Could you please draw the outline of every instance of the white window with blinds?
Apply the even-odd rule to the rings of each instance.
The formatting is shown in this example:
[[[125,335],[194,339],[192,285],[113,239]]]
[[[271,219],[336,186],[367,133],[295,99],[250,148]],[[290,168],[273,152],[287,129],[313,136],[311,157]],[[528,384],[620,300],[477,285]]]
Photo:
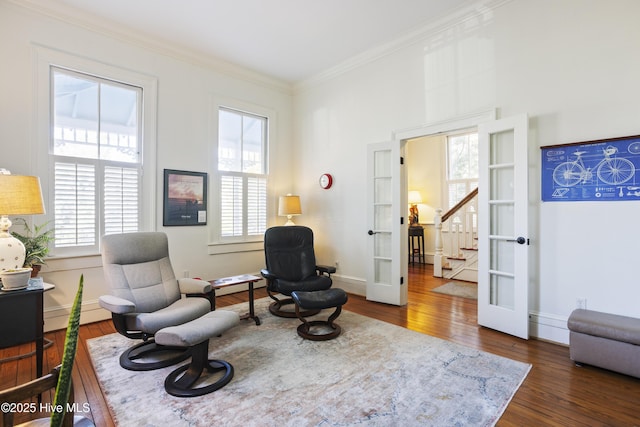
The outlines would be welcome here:
[[[218,159],[220,227],[219,236],[221,241],[251,241],[263,235],[266,230],[267,220],[267,177],[268,117],[220,106],[218,120]]]
[[[470,192],[478,186],[479,169],[478,164],[478,134],[474,132],[447,136],[447,192],[446,196],[448,209],[452,208]]]
[[[52,128],[50,159],[54,185],[52,191],[55,232],[55,248],[60,252],[67,248],[86,248],[89,252],[99,249],[100,235],[138,231],[140,224],[142,177],[142,88],[53,66],[51,70]]]

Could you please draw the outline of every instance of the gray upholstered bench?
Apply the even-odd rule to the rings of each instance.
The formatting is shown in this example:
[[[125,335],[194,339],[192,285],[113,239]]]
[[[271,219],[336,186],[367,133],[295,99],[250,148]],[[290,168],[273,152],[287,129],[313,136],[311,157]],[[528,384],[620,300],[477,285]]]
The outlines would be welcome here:
[[[572,312],[568,320],[568,327],[570,331],[570,358],[578,364],[587,364],[596,366],[640,378],[640,319],[588,310],[577,309]]]
[[[334,323],[335,319],[340,315],[342,306],[346,303],[348,298],[346,293],[343,289],[335,288],[316,291],[295,291],[291,292],[291,296],[295,304],[297,317],[301,320],[302,324],[297,327],[297,334],[306,339],[318,341],[330,340],[339,336],[341,332],[341,328],[338,324]],[[323,310],[321,309],[334,308],[336,309],[329,317],[327,321],[318,320],[308,321],[300,310]]]
[[[156,343],[167,346],[186,347],[191,348],[192,360],[190,364],[186,364],[171,372],[165,380],[165,389],[169,394],[179,397],[190,397],[204,395],[223,387],[230,382],[234,374],[233,366],[224,360],[208,360],[208,349],[209,339],[221,334],[239,323],[239,315],[231,311],[219,310],[209,312],[197,319],[180,325],[163,328],[154,335]],[[222,376],[214,382],[197,388],[193,386],[200,377],[205,369],[211,373],[222,371]],[[180,376],[184,371],[185,375]]]

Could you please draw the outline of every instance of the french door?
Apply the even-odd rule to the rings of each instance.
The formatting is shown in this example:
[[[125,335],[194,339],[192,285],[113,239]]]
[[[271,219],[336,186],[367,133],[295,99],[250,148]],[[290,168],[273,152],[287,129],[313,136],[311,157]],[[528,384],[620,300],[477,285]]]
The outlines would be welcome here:
[[[478,126],[479,140],[479,164],[480,168],[478,201],[479,205],[478,252],[478,324],[525,339],[529,337],[528,301],[529,265],[529,237],[528,233],[529,215],[528,192],[528,146],[527,142],[528,120],[526,114],[483,123]]]
[[[406,305],[408,296],[407,283],[408,266],[405,258],[401,257],[407,244],[406,212],[407,200],[406,181],[402,158],[404,151],[404,141],[391,141],[368,145],[367,196],[367,216],[368,250],[366,299],[396,305]]]

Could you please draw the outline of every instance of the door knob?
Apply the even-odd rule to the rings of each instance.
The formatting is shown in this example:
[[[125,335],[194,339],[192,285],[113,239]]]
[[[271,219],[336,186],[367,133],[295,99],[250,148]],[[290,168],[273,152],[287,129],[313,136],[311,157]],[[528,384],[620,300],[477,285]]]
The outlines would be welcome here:
[[[378,233],[371,230],[368,230],[367,234],[369,235],[373,235]]]
[[[528,239],[525,238],[521,236],[520,236],[515,239],[509,239],[506,241],[511,242],[515,242],[519,244],[523,244],[527,243],[528,245]]]

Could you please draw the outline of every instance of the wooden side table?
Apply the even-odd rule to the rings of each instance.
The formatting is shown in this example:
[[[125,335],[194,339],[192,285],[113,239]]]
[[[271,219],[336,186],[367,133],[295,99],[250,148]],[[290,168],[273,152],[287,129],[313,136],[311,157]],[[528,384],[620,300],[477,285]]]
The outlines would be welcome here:
[[[233,276],[216,279],[209,281],[212,285],[212,297],[211,302],[212,306],[212,310],[215,310],[215,290],[229,286],[238,285],[247,283],[249,292],[249,313],[240,317],[242,320],[251,318],[255,321],[256,325],[260,325],[261,323],[260,319],[255,315],[254,304],[254,283],[255,283],[263,279],[260,277],[246,274],[244,275]]]

